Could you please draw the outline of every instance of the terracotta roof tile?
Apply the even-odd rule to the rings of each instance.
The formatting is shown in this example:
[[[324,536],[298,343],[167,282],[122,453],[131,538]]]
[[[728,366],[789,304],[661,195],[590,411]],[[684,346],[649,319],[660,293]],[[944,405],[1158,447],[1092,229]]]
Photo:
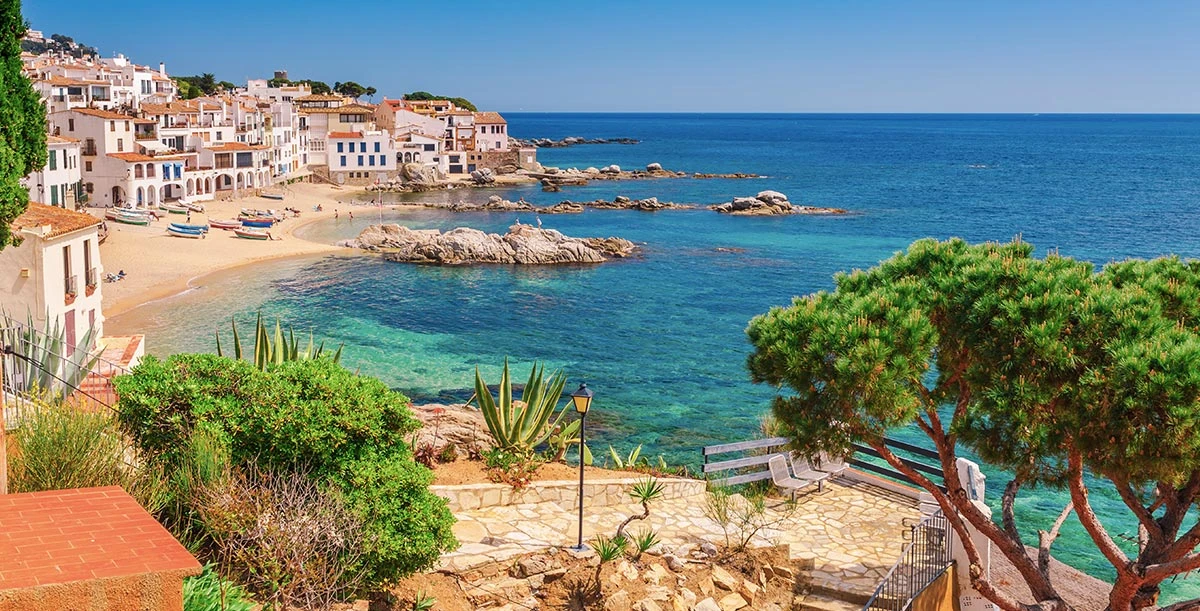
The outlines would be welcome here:
[[[51,135],[47,135],[47,143],[50,144],[77,143],[81,140],[62,136]]]
[[[88,108],[75,108],[64,112],[74,112],[86,115],[108,119],[129,120],[134,119],[131,116],[107,110]]]
[[[194,575],[200,573],[200,565],[185,548],[131,497],[118,486],[0,495],[0,590],[5,590],[84,580],[155,573]]]
[[[342,101],[343,99],[341,96],[332,94],[309,94],[309,95],[298,97],[293,100],[295,102],[324,101]]]
[[[157,161],[158,158],[134,152],[126,152],[122,153],[108,153],[106,156],[128,162],[144,162]]]
[[[100,224],[101,220],[90,215],[58,207],[31,202],[26,210],[13,221],[12,225],[13,231],[25,228],[34,228],[49,225],[53,228],[48,237],[54,237],[96,225]],[[15,495],[0,495],[0,565],[4,564],[3,540],[5,529],[3,511],[3,500]],[[1,576],[4,569],[0,569]],[[0,585],[0,590],[5,589]]]
[[[498,112],[474,112],[474,119],[476,123],[497,124],[506,124],[506,121]]]
[[[327,138],[332,139],[353,139],[362,138],[363,134],[360,132],[330,132],[327,136]]]

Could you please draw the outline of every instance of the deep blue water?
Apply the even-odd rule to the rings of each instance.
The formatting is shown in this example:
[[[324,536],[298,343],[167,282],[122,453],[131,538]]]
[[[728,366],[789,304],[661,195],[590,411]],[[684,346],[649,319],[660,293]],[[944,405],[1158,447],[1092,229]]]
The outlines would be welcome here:
[[[603,210],[541,218],[544,225],[572,235],[617,235],[645,244],[640,258],[583,268],[441,268],[392,264],[365,257],[305,259],[273,263],[133,314],[148,331],[152,353],[212,349],[211,333],[233,313],[248,321],[257,308],[346,344],[346,361],[423,401],[469,388],[476,365],[494,383],[506,355],[522,378],[530,361],[543,360],[594,388],[600,448],[610,443],[624,450],[638,443],[677,462],[698,462],[700,446],[753,435],[773,390],[749,384],[743,363],[749,349],[743,333],[749,318],[801,295],[831,287],[834,272],[870,266],[921,237],[1009,240],[1018,234],[1039,248],[1100,263],[1129,257],[1200,256],[1200,117],[1196,116],[505,114],[516,137],[634,137],[639,145],[596,145],[540,151],[543,164],[581,168],[615,163],[631,169],[652,162],[688,172],[755,172],[768,178],[749,180],[666,179],[632,182],[604,182],[547,194],[535,188],[446,193],[448,199],[484,198],[492,192],[541,204],[624,195],[706,205],[768,189],[785,192],[795,203],[846,208],[855,213],[845,217],[735,218],[703,210],[648,213]],[[448,228],[462,225],[502,232],[516,215],[423,212],[386,214],[411,226]],[[1074,519],[1055,548],[1061,558],[1101,576],[1109,573]],[[1067,500],[1057,492],[1028,492],[1017,508],[1027,527],[1046,527]],[[305,237],[331,241],[356,234],[375,214],[308,227]],[[1113,533],[1132,532],[1133,526],[1112,496],[1098,490],[1093,497]],[[1171,596],[1200,595],[1194,582],[1173,584]],[[992,502],[1008,480],[989,470]]]

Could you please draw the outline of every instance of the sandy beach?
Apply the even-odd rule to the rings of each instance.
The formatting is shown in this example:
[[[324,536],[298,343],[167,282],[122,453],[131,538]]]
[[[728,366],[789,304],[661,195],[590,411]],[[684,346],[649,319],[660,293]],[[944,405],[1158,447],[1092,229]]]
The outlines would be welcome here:
[[[295,231],[307,224],[334,216],[336,208],[342,215],[361,208],[346,203],[361,191],[320,184],[300,183],[281,187],[286,193],[286,200],[280,201],[253,196],[225,201],[204,202],[207,213],[192,213],[192,224],[201,224],[210,219],[235,219],[242,208],[263,209],[296,208],[302,212],[298,218],[289,217],[269,230],[274,240],[264,241],[240,239],[231,232],[213,229],[204,240],[186,239],[170,236],[165,229],[170,222],[185,222],[184,216],[169,214],[148,226],[137,226],[108,221],[109,236],[100,249],[105,273],[115,274],[124,269],[126,276],[122,281],[105,283],[103,304],[106,317],[114,317],[146,303],[183,292],[209,274],[265,260],[293,256],[346,251],[336,246],[308,241],[295,236]],[[94,209],[93,214],[103,215],[104,209]],[[313,210],[318,204],[324,209],[319,212]]]

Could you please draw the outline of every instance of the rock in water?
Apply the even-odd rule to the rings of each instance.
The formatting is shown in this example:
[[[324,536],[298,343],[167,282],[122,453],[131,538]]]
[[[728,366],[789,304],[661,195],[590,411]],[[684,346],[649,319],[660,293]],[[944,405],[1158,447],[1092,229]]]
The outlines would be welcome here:
[[[715,211],[732,215],[755,216],[788,215],[793,214],[846,214],[846,210],[834,208],[825,208],[793,205],[783,193],[768,190],[760,192],[754,197],[735,197],[732,201],[708,207]]]
[[[619,238],[573,238],[556,231],[520,224],[511,226],[507,234],[490,234],[474,229],[460,227],[444,233],[438,230],[414,230],[394,224],[367,226],[356,239],[342,242],[338,245],[384,253],[383,258],[391,261],[456,265],[478,263],[536,265],[593,263],[629,256],[637,247],[630,241]]]
[[[656,163],[651,163],[646,166],[646,171],[651,172],[662,171],[663,167],[660,163],[654,162]]]

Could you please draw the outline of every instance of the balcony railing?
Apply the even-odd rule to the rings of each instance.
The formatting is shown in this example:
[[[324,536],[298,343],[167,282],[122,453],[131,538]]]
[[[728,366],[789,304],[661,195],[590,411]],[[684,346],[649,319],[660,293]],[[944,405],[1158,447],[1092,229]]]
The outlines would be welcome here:
[[[98,154],[96,148],[93,144],[92,146],[86,146],[82,147],[81,152],[82,156],[95,156]]]
[[[93,287],[97,286],[98,282],[97,274],[98,272],[97,268],[91,267],[86,270],[85,277],[86,285],[89,287]]]
[[[140,141],[153,140],[157,140],[156,134],[152,133],[135,133],[135,139]]]
[[[216,169],[231,169],[234,167],[232,162],[226,161],[216,161],[215,166]]]
[[[72,275],[64,278],[65,292],[67,295],[72,297],[78,293],[78,275]]]

